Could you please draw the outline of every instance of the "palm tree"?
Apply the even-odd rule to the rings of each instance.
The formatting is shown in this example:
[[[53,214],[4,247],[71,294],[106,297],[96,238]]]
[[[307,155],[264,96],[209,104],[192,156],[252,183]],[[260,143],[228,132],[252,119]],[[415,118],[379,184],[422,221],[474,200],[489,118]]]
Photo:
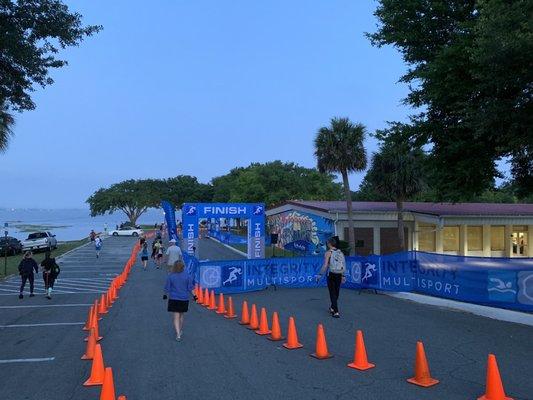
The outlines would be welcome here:
[[[1,153],[7,150],[9,140],[13,133],[11,129],[14,123],[14,119],[10,113],[8,113],[6,108],[0,106],[0,153]]]
[[[366,151],[364,147],[364,141],[366,133],[366,127],[360,123],[353,123],[347,118],[332,118],[329,127],[321,127],[318,131],[314,142],[317,165],[320,172],[335,173],[340,173],[342,176],[345,196],[347,204],[349,230],[348,234],[350,246],[350,254],[355,254],[355,238],[352,205],[352,198],[348,178],[349,172],[362,171],[366,168],[367,162]]]
[[[381,139],[382,143],[378,152],[373,154],[370,168],[367,177],[377,193],[391,201],[396,202],[398,221],[398,238],[400,247],[403,252],[406,248],[405,242],[403,213],[405,201],[411,199],[420,193],[424,187],[423,174],[423,162],[425,154],[422,149],[409,141],[408,137],[402,133],[404,126],[400,124],[395,124],[389,130],[379,131],[376,136]]]

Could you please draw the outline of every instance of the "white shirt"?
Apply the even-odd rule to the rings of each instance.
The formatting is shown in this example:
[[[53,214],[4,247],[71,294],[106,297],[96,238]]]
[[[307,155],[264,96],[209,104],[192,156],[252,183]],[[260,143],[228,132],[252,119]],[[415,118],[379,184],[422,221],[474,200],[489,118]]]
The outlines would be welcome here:
[[[183,261],[183,259],[182,252],[180,248],[174,244],[174,245],[169,246],[165,254],[168,256],[167,263],[168,266],[172,266],[177,261]]]

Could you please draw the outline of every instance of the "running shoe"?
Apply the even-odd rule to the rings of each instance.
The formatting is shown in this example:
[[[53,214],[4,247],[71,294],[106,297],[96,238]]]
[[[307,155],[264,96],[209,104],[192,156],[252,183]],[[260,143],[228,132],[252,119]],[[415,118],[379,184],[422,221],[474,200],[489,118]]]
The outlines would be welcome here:
[[[333,318],[340,318],[340,316],[338,312],[334,313],[332,315]]]
[[[23,297],[23,294],[19,294],[18,298],[21,299],[23,299],[24,295]]]
[[[30,293],[29,297],[34,297],[35,296],[34,293]]]

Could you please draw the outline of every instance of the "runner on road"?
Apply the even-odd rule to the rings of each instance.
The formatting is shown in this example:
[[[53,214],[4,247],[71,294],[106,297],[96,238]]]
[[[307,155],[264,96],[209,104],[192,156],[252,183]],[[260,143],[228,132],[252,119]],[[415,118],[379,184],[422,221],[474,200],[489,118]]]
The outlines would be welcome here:
[[[164,253],[164,249],[163,247],[162,240],[158,239],[160,240],[157,240],[154,246],[155,248],[155,260],[156,268],[159,269],[161,269],[160,268]]]
[[[45,289],[45,294],[48,299],[51,299],[51,296],[54,284],[55,281],[60,272],[60,269],[56,262],[55,258],[51,257],[49,250],[45,254],[45,259],[41,263],[41,267],[43,267],[43,278]]]
[[[178,261],[183,261],[183,257],[181,249],[176,245],[176,240],[172,238],[169,242],[169,246],[165,253],[167,266],[167,267],[170,272],[171,267]]]
[[[21,283],[20,290],[19,299],[23,299],[23,293],[25,285],[27,280],[29,280],[30,286],[30,297],[34,297],[34,271],[38,274],[38,266],[37,262],[33,259],[33,255],[31,251],[26,251],[23,258],[20,262],[18,267],[19,273],[21,277]]]
[[[188,310],[190,296],[193,295],[194,300],[198,299],[193,293],[193,284],[192,277],[187,274],[184,270],[184,263],[181,261],[176,261],[171,268],[164,288],[165,293],[163,296],[164,301],[168,298],[167,311],[173,313],[173,323],[175,328],[177,341],[181,341],[183,333],[184,315]]]
[[[96,258],[99,258],[100,253],[102,246],[102,241],[99,235],[96,235],[95,242]]]
[[[338,237],[333,237],[327,240],[328,251],[325,253],[323,265],[315,279],[318,283],[327,269],[329,270],[327,278],[327,282],[331,303],[329,310],[333,318],[339,318],[340,316],[338,308],[338,301],[341,283],[344,283],[346,279],[344,275],[345,274],[346,266],[344,255],[341,250],[338,249]]]
[[[145,269],[146,271],[149,256],[148,253],[148,245],[146,241],[144,241],[143,245],[142,243],[141,254],[141,259],[144,271]]]

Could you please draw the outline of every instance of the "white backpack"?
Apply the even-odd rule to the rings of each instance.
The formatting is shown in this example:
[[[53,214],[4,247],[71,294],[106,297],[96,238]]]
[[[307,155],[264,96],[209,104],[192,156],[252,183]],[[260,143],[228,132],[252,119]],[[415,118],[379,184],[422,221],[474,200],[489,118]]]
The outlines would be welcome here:
[[[341,250],[336,249],[331,251],[331,254],[329,264],[329,268],[330,272],[340,274],[340,273],[344,273],[346,268],[346,264],[344,255]]]

